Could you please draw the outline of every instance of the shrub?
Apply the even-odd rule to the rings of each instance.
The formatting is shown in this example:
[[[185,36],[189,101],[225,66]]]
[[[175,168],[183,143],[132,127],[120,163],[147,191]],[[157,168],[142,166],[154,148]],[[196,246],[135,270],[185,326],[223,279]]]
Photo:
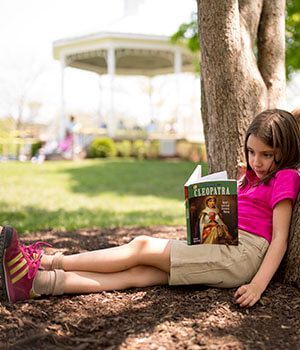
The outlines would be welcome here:
[[[39,149],[43,146],[43,142],[41,141],[37,141],[31,144],[31,154],[32,158],[33,156],[37,156]]]
[[[133,148],[133,156],[137,157],[139,159],[144,159],[146,156],[146,146],[144,141],[142,140],[138,140],[134,141],[132,146]]]
[[[11,159],[17,159],[19,155],[20,151],[20,144],[13,142],[11,143],[9,143],[7,148],[8,152],[8,157]]]
[[[179,140],[176,144],[176,152],[178,156],[182,159],[189,159],[191,153],[192,145],[188,141],[184,140]]]
[[[155,140],[151,141],[150,141],[147,146],[147,158],[158,158],[159,156],[159,148],[160,146],[159,141]]]
[[[205,145],[204,143],[196,143],[190,142],[186,140],[181,140],[177,142],[176,147],[176,152],[179,157],[183,159],[186,159],[191,160],[195,162],[206,162],[207,160]]]
[[[117,149],[117,155],[121,157],[130,157],[132,153],[132,145],[130,141],[128,140],[124,140],[120,142],[119,141],[116,145]]]
[[[204,143],[200,144],[200,160],[204,162],[207,162],[207,155],[206,148]]]
[[[92,158],[99,158],[112,157],[116,155],[117,151],[116,146],[113,140],[109,138],[95,138],[91,143],[88,149],[88,156]]]

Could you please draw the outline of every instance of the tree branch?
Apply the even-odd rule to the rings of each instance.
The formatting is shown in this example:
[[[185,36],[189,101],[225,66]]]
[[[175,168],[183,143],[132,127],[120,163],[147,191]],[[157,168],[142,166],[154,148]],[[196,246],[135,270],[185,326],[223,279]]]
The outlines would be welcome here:
[[[260,16],[262,11],[263,4],[263,0],[255,0],[257,1],[249,0],[239,0],[239,6],[241,18],[242,18],[245,24],[246,29],[250,36],[252,49],[254,49],[256,42],[258,29],[260,20]]]
[[[268,90],[268,107],[271,108],[278,107],[283,100],[285,88],[285,6],[285,0],[264,0],[262,11],[261,19],[258,31],[258,39],[257,43],[258,49],[258,67]]]

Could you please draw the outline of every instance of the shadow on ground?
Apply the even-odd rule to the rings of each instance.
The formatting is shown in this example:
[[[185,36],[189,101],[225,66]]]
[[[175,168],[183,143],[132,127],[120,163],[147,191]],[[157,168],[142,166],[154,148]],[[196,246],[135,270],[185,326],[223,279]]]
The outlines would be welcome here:
[[[84,295],[43,298],[13,305],[6,303],[0,303],[0,348],[13,349],[188,349],[299,349],[300,339],[300,292],[293,288],[276,283],[271,285],[259,304],[251,309],[243,310],[233,303],[233,290],[221,290],[198,286],[182,287],[157,286],[149,288]],[[65,233],[52,231],[36,233],[26,237],[25,242],[30,243],[38,239],[46,240],[55,246],[48,252],[58,249],[67,253],[71,253],[114,246],[126,243],[139,234],[148,234],[155,236],[175,239],[184,237],[184,227],[161,227],[107,229],[98,231],[92,230],[80,230]]]
[[[109,162],[102,161],[96,164],[65,169],[63,173],[68,173],[71,177],[72,186],[71,190],[76,193],[81,193],[91,196],[96,196],[100,193],[107,192],[115,193],[120,196],[127,195],[144,196],[148,195],[157,197],[182,200],[183,196],[183,185],[186,181],[188,176],[186,163],[181,161],[159,161],[155,160],[139,161],[126,160],[114,162],[110,160]],[[168,185],[162,188],[161,183],[162,179],[168,179]],[[190,162],[190,173],[194,169],[195,163]],[[204,172],[207,172],[207,166],[203,164]]]
[[[166,211],[146,209],[144,210],[131,210],[123,212],[112,210],[108,207],[106,210],[97,208],[92,209],[82,208],[71,210],[58,209],[54,210],[41,209],[35,206],[25,206],[18,210],[12,208],[5,201],[0,201],[1,212],[0,213],[0,219],[1,225],[14,225],[22,235],[25,230],[29,230],[33,227],[39,227],[40,229],[51,230],[52,227],[70,228],[75,227],[104,227],[133,226],[155,224],[178,222],[178,215],[174,212],[167,213]],[[184,219],[184,211],[182,211],[182,222]]]

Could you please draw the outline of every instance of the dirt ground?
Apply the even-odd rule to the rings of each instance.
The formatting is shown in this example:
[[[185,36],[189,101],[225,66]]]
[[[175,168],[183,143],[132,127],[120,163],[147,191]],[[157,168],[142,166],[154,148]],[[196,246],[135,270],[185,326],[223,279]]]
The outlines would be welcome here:
[[[70,349],[74,350],[91,349],[186,349],[190,350],[219,349],[233,350],[238,349],[291,349],[295,350],[300,349],[300,291],[290,286],[286,286],[279,283],[272,283],[259,303],[251,309],[242,309],[235,304],[233,297],[234,290],[224,290],[208,288],[200,286],[186,287],[171,287],[167,286],[128,290],[119,292],[103,292],[97,294],[43,298],[15,304],[0,303],[0,349]],[[149,234],[156,237],[177,238],[184,238],[184,227],[125,228],[96,230],[79,230],[75,232],[56,232],[51,230],[30,235],[23,241],[30,243],[36,240],[46,240],[55,248],[46,248],[49,253],[57,249],[69,253],[73,253],[123,244],[140,234]]]

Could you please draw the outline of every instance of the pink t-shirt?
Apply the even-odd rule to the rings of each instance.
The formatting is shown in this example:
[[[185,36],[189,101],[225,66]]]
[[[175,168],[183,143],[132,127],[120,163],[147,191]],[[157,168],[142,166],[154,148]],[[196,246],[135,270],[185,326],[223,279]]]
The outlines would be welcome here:
[[[270,242],[272,237],[272,221],[273,209],[277,203],[284,199],[290,199],[294,204],[300,189],[300,173],[295,169],[284,169],[277,172],[267,185],[263,184],[256,186],[252,186],[258,179],[253,171],[247,171],[246,176],[248,183],[243,188],[239,188],[238,193],[238,224],[239,228],[246,231],[263,237]]]

